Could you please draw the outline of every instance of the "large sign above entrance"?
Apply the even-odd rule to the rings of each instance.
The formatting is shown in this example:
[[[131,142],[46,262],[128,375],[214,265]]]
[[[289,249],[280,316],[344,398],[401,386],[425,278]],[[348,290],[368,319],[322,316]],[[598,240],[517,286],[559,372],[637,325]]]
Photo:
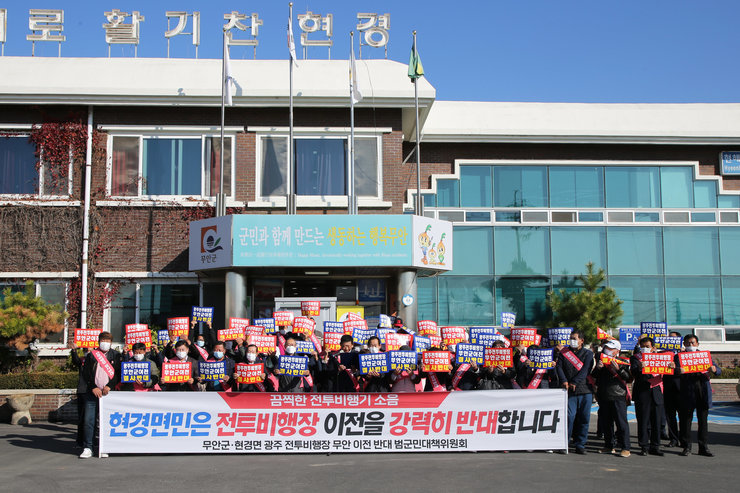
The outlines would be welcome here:
[[[356,267],[361,266],[384,267],[416,267],[426,269],[447,271],[452,269],[452,226],[450,222],[410,215],[233,215],[196,221],[190,224],[190,267],[192,271],[233,267]]]

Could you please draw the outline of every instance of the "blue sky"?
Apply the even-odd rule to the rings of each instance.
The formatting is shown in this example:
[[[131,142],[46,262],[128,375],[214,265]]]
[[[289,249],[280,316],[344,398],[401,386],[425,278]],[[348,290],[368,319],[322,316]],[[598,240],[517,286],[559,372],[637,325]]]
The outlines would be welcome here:
[[[428,80],[437,88],[437,99],[455,100],[585,102],[740,102],[740,66],[737,55],[740,43],[735,26],[740,13],[740,0],[500,0],[447,2],[435,0],[294,1],[294,15],[308,11],[334,15],[333,58],[348,58],[349,32],[357,25],[357,12],[391,13],[389,58],[407,63],[413,30],[418,30],[418,45]],[[242,13],[258,13],[264,24],[260,29],[257,59],[285,59],[288,1],[218,1],[0,0],[0,8],[8,9],[6,55],[31,56],[31,44],[28,40],[28,8],[52,8],[65,10],[63,56],[107,57],[103,26],[105,11],[116,8],[130,13],[137,9],[143,16],[138,57],[166,57],[166,10],[201,11],[200,59],[221,57],[220,30],[224,14],[236,10]],[[180,36],[172,39],[172,56],[195,57],[190,37]],[[37,43],[37,55],[57,56],[57,43]],[[232,48],[231,59],[252,58],[252,48]],[[113,56],[134,56],[131,47],[113,46]],[[382,49],[364,48],[363,58],[383,57]],[[326,48],[312,48],[309,58],[327,58]],[[301,34],[294,16],[296,40]]]

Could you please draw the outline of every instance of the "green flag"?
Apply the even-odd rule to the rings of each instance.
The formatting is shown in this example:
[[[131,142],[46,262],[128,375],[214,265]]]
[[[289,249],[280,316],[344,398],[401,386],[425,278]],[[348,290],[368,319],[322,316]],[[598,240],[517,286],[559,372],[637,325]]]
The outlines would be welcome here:
[[[424,75],[424,70],[417,50],[415,44],[412,45],[408,69],[408,75],[410,79],[414,80]]]

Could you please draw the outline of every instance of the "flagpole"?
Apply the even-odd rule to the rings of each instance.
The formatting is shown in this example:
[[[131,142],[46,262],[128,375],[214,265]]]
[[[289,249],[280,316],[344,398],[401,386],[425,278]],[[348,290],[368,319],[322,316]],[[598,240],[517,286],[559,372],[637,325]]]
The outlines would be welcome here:
[[[289,160],[286,180],[287,198],[287,214],[296,214],[294,172],[294,139],[293,135],[294,131],[293,108],[293,67],[294,61],[291,54],[289,61],[289,151]],[[292,37],[292,12],[293,2],[289,3],[289,28],[291,28],[290,36]]]
[[[417,82],[419,77],[415,77],[413,80],[414,86],[415,108],[416,145],[415,149],[417,165],[416,167],[417,181],[416,206],[416,215],[423,216],[423,211],[420,191],[421,189],[421,183],[420,172],[421,168],[420,149],[419,109]],[[418,57],[418,52],[416,46],[416,31],[413,31],[413,51]]]
[[[350,125],[351,132],[350,141],[350,159],[348,177],[348,214],[357,214],[357,209],[355,199],[354,183],[355,161],[355,148],[354,115],[354,106],[355,92],[357,89],[354,84],[354,80],[356,80],[355,67],[353,63],[354,54],[353,31],[350,34],[351,43],[350,68]]]
[[[223,36],[222,71],[221,84],[222,88],[221,107],[220,145],[219,184],[219,189],[216,202],[216,216],[222,216],[226,215],[225,199],[223,191],[224,187],[224,179],[223,175],[224,165],[224,136],[225,114],[225,91],[227,82],[225,78],[226,76],[226,50],[228,49],[226,45],[226,32],[225,30],[221,32]]]

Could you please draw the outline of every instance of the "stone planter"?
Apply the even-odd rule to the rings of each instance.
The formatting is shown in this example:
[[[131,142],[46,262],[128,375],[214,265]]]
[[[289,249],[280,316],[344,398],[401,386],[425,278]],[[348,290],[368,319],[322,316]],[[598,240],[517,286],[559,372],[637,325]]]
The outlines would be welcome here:
[[[35,395],[33,394],[19,394],[8,396],[7,401],[13,412],[11,419],[11,424],[15,425],[22,424],[31,424],[32,422],[30,410],[34,403]]]

